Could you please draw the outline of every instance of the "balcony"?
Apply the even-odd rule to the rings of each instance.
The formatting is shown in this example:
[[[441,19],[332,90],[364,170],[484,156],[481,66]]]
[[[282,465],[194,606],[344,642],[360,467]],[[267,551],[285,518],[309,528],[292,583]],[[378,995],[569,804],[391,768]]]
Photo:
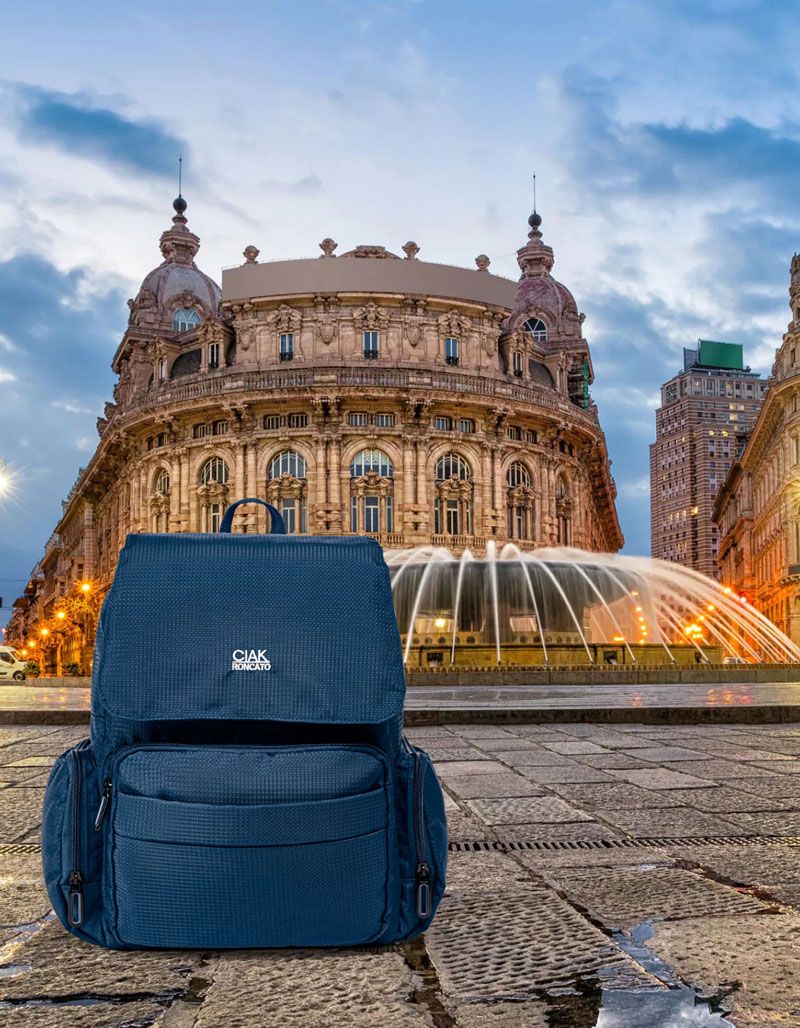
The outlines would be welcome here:
[[[596,407],[585,411],[571,403],[553,390],[519,382],[513,378],[438,369],[408,368],[393,366],[370,367],[349,364],[263,370],[237,371],[232,368],[213,376],[197,375],[191,381],[179,380],[155,384],[141,402],[137,402],[119,420],[125,421],[170,403],[192,403],[198,399],[230,396],[236,393],[271,393],[312,388],[349,387],[386,388],[398,391],[411,389],[430,390],[484,397],[516,400],[549,411],[569,412],[570,418],[593,428],[597,426]]]

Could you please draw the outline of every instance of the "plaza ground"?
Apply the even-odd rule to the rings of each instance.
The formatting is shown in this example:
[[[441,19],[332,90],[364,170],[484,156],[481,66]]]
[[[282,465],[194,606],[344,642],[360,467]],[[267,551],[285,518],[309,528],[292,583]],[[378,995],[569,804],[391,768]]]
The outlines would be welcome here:
[[[795,723],[670,725],[572,723],[411,727],[408,735],[431,752],[446,790],[451,838],[448,890],[439,914],[424,940],[405,946],[347,951],[191,952],[111,953],[68,936],[49,912],[39,870],[39,817],[49,764],[87,730],[82,726],[0,726],[0,1022],[4,1027],[183,1028],[394,1026],[401,1028],[585,1028],[658,1028],[675,1025],[800,1026],[800,710]]]

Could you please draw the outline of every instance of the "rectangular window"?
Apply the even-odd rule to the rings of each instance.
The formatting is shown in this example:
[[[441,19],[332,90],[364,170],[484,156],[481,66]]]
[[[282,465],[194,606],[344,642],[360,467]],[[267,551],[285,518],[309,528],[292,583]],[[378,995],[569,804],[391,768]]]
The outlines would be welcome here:
[[[459,430],[464,433],[475,433],[475,421],[471,419],[460,419],[459,424]]]
[[[365,358],[377,358],[379,350],[379,332],[368,330],[363,332],[363,350]]]
[[[451,431],[453,426],[452,418],[448,417],[434,417],[434,429],[441,431]]]
[[[394,426],[394,414],[390,413],[384,413],[380,412],[375,415],[375,423],[376,427],[389,428]]]
[[[513,373],[515,377],[522,377],[522,353],[516,350],[513,355]]]
[[[280,415],[266,415],[263,420],[263,428],[270,430],[274,430],[280,428],[281,426],[282,419]]]
[[[288,416],[288,426],[291,428],[305,428],[308,424],[308,415],[301,413],[293,413]]]
[[[447,337],[445,340],[445,360],[448,365],[457,365],[459,361],[459,342],[457,337]]]
[[[220,420],[212,423],[212,435],[219,435],[226,434],[229,429],[229,422],[224,420]]]
[[[507,430],[507,437],[513,440],[521,441],[523,433],[521,428],[517,426],[509,426]]]
[[[348,424],[352,427],[365,427],[368,423],[368,414],[365,412],[350,412],[348,415]]]
[[[376,533],[380,531],[379,514],[379,497],[375,496],[365,496],[365,503],[364,511],[365,519],[365,532]]]
[[[281,502],[281,510],[286,526],[287,533],[292,534],[297,533],[296,500],[291,498],[283,498]]]
[[[351,532],[356,533],[358,532],[358,500],[357,496],[351,496]]]
[[[294,346],[294,338],[292,333],[281,333],[279,339],[279,355],[281,361],[293,360]]]
[[[219,343],[212,343],[209,347],[209,356],[208,365],[210,369],[215,369],[219,367],[220,359],[220,347]]]
[[[222,504],[218,503],[212,503],[207,509],[208,513],[207,518],[207,531],[211,533],[215,533],[219,531],[222,515]]]
[[[159,367],[159,381],[165,381],[167,376],[167,364],[166,360],[162,358],[159,361],[158,369]]]
[[[205,437],[208,433],[208,426],[205,424],[196,424],[193,428],[193,438],[201,438]]]
[[[446,500],[446,532],[451,535],[456,535],[460,534],[460,527],[459,504],[457,500]]]
[[[386,498],[386,532],[393,532],[393,497],[389,494]]]

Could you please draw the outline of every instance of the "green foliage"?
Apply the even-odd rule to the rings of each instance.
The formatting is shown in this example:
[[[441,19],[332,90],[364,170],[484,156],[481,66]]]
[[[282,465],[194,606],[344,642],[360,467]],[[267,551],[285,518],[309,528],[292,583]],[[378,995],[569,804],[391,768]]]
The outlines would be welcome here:
[[[35,661],[28,661],[25,665],[24,670],[27,677],[36,678],[40,676],[41,672],[39,663]]]

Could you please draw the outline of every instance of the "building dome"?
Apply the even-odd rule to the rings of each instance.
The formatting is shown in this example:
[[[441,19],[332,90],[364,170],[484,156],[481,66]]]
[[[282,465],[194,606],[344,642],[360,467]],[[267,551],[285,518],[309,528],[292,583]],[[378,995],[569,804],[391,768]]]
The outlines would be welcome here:
[[[159,244],[164,261],[146,276],[135,299],[129,302],[132,325],[156,323],[171,325],[176,311],[186,311],[189,324],[217,314],[222,293],[216,282],[198,268],[193,260],[200,247],[200,238],[188,229],[185,213],[187,203],[181,195],[173,203],[175,214],[172,219],[172,227],[162,234]],[[193,310],[197,318],[190,316]]]
[[[543,243],[540,228],[543,219],[535,211],[529,219],[528,243],[517,252],[518,263],[522,273],[517,288],[514,313],[508,323],[508,332],[514,332],[533,316],[542,319],[551,335],[561,335],[574,332],[579,316],[576,301],[568,288],[552,277],[550,273],[554,263],[554,254],[551,247]]]

